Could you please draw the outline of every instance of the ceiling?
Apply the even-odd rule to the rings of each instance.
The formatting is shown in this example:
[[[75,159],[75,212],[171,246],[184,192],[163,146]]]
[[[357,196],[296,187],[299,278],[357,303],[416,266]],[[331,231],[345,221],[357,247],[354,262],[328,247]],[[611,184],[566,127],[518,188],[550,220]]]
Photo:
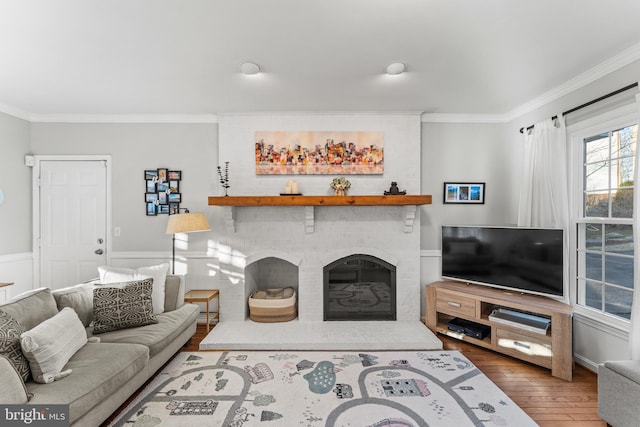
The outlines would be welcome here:
[[[446,114],[506,114],[625,51],[640,52],[640,1],[632,0],[126,0],[0,0],[0,102],[6,109],[37,115],[217,114],[278,111],[415,111]],[[264,73],[251,77],[240,74],[240,63],[247,60],[258,63]],[[408,72],[400,76],[384,75],[387,64],[397,61],[406,63]]]

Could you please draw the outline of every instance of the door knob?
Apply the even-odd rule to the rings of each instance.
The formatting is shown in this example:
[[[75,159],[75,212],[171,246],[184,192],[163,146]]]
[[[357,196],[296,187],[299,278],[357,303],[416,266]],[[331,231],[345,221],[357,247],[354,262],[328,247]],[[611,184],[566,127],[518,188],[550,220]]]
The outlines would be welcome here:
[[[97,241],[97,243],[101,244],[105,241],[101,238],[98,238]]]
[[[96,249],[94,253],[100,255],[101,255],[105,252],[101,249]]]

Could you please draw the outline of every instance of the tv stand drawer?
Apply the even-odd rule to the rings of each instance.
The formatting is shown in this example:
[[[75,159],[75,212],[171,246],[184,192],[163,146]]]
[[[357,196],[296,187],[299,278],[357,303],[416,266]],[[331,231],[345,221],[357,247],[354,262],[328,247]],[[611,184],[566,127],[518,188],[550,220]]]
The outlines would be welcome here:
[[[437,307],[437,311],[454,315],[458,315],[470,318],[475,318],[476,314],[476,301],[475,299],[463,297],[458,295],[438,290],[436,299]]]
[[[553,354],[551,346],[550,340],[543,336],[539,338],[499,328],[496,328],[496,336],[497,344],[501,352],[505,353],[550,369],[552,366],[552,358]]]

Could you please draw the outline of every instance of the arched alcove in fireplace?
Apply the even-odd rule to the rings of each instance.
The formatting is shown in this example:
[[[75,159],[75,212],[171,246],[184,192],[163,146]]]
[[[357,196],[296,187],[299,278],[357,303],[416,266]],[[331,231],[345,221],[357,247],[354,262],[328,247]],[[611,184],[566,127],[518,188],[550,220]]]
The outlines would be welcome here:
[[[265,257],[252,262],[245,267],[245,294],[247,298],[253,291],[262,289],[292,287],[298,294],[299,290],[299,267],[286,260],[276,257]],[[245,318],[249,318],[249,309],[248,302],[245,300]]]

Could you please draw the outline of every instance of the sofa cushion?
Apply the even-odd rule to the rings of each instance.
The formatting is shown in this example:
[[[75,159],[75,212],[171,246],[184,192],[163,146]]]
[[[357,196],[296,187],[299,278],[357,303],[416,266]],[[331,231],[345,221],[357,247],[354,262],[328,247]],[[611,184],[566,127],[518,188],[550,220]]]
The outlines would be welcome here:
[[[0,401],[4,404],[23,404],[28,402],[29,398],[24,382],[15,369],[11,361],[4,355],[0,354],[0,378],[3,378],[0,382]]]
[[[0,310],[2,310],[18,321],[28,331],[43,321],[53,316],[58,313],[58,308],[51,292],[48,288],[41,288],[34,291],[30,291],[24,294],[18,295],[12,299],[10,303],[0,306]]]
[[[87,341],[86,331],[76,312],[71,307],[65,307],[56,315],[44,321],[32,329],[22,334],[20,339],[22,350],[28,361],[34,381],[41,383],[49,383],[67,376],[73,372],[69,369],[62,370],[70,359]]]
[[[158,323],[140,327],[133,329],[126,329],[100,334],[100,340],[104,343],[138,343],[148,346],[151,358],[160,352],[174,340],[187,328],[196,320],[199,313],[199,307],[194,304],[186,304],[173,311],[164,313],[157,315]]]
[[[172,275],[167,275],[165,285],[165,296],[164,311],[171,311],[176,309],[184,304],[184,285],[180,276]]]
[[[20,335],[25,332],[24,327],[13,317],[1,310],[0,311],[0,355],[6,356],[19,376],[25,381],[29,380],[30,372],[29,364],[20,347]]]
[[[93,333],[97,334],[120,329],[142,326],[157,323],[157,319],[153,312],[152,301],[152,287],[153,279],[146,279],[109,286],[96,286],[93,291],[94,319]]]
[[[164,312],[165,296],[165,281],[170,264],[164,263],[158,265],[138,268],[137,270],[126,268],[118,268],[106,266],[102,266],[98,267],[99,276],[102,284],[118,283],[144,279],[149,278],[153,279],[153,292],[152,296],[153,302],[153,310],[154,314],[158,314]]]
[[[70,307],[75,311],[85,327],[89,326],[93,318],[93,284],[81,284],[73,286],[55,290],[52,292],[59,311],[66,307]]]
[[[27,383],[27,390],[34,394],[29,404],[69,404],[70,423],[72,423],[96,405],[115,393],[133,377],[140,372],[145,370],[148,362],[148,348],[142,345],[132,344],[125,345],[121,344],[95,343],[89,342],[84,346],[70,359],[65,368],[73,370],[74,374],[50,384]]]
[[[604,363],[604,366],[613,371],[619,374],[640,385],[640,360],[624,360],[620,361],[608,361]]]

